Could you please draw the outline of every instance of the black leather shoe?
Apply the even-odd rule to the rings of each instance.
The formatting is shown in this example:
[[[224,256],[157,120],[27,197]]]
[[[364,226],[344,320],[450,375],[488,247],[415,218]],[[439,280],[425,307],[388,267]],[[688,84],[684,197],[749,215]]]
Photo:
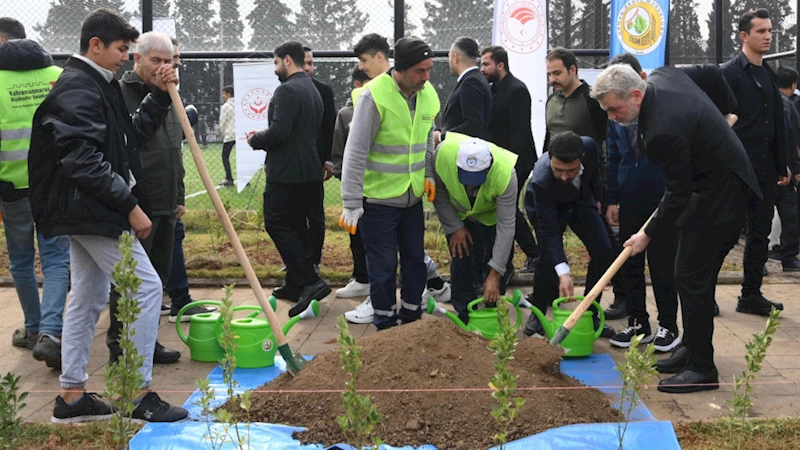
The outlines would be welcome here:
[[[758,315],[768,317],[773,306],[777,310],[783,310],[784,308],[782,303],[772,302],[766,299],[760,294],[750,294],[738,297],[738,301],[736,311],[741,313]]]
[[[527,257],[526,260],[525,267],[517,271],[520,273],[531,273],[535,272],[536,264],[537,266],[539,258],[538,256],[536,257]]]
[[[524,330],[524,334],[529,337],[537,334],[543,337],[547,337],[545,331],[538,318],[533,314],[531,314],[527,322]]]
[[[671,356],[665,359],[662,359],[656,362],[656,370],[660,373],[679,373],[685,368],[690,358],[690,351],[684,346],[679,346],[672,352]]]
[[[800,272],[800,261],[796,258],[792,259],[792,260],[785,262],[782,263],[782,268],[783,272]]]
[[[689,393],[707,390],[715,390],[719,388],[719,383],[718,370],[715,368],[706,372],[699,372],[692,370],[684,370],[673,376],[660,381],[657,389],[661,392],[670,393]]]
[[[614,320],[621,319],[629,315],[626,306],[625,301],[618,298],[615,298],[614,302],[604,311],[605,319],[608,320]]]
[[[162,345],[158,342],[156,342],[156,345],[153,358],[153,364],[169,364],[174,363],[178,361],[181,355],[180,351],[167,348]]]
[[[716,317],[720,315],[720,309],[715,299],[714,301],[714,305],[713,309],[714,313],[714,317]]]
[[[613,327],[608,324],[604,324],[603,330],[602,331],[600,337],[609,339],[615,336],[616,332]]]
[[[286,300],[294,302],[297,302],[300,294],[299,288],[284,283],[284,284],[277,288],[273,289],[272,295],[278,299]]]
[[[293,317],[299,315],[308,307],[312,300],[321,300],[331,293],[331,289],[323,280],[318,280],[318,281],[303,288],[300,293],[297,304],[292,307],[289,312],[289,317]]]

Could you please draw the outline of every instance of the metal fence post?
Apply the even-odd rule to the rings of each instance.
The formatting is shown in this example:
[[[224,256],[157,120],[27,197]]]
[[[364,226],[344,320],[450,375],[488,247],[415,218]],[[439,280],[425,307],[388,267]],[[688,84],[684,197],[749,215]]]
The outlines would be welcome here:
[[[405,36],[405,0],[395,0],[394,5],[394,41],[396,42],[400,39]]]
[[[716,44],[715,49],[715,60],[716,64],[722,64],[723,60],[723,12],[724,4],[723,0],[715,0],[715,20],[716,24],[715,35],[715,40]]]
[[[142,20],[142,32],[148,32],[153,30],[153,5],[152,0],[141,0]]]

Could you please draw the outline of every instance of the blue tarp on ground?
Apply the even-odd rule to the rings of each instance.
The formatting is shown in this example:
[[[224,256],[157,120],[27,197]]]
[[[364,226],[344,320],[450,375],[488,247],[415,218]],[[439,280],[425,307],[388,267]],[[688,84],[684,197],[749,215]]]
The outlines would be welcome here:
[[[183,406],[190,412],[189,421],[175,424],[148,424],[135,436],[130,445],[131,450],[196,450],[209,448],[209,443],[202,438],[209,433],[200,408],[192,403],[199,401],[200,393],[196,389]],[[587,449],[608,450],[618,449],[617,424],[580,424],[551,430],[507,444],[506,449],[517,450],[535,448],[539,450],[580,450]],[[643,403],[632,412],[632,420],[638,421],[629,424],[625,439],[625,449],[681,450],[670,422],[657,422]],[[561,372],[577,379],[586,385],[597,388],[618,400],[622,381],[609,354],[598,354],[585,358],[565,360],[561,364]],[[292,433],[303,429],[282,425],[254,423],[250,429],[251,448],[288,449],[323,449],[321,445],[303,445],[292,438]],[[255,389],[272,380],[285,371],[285,362],[277,355],[275,366],[258,369],[236,369],[234,377],[239,384],[238,392]],[[216,392],[212,407],[220,406],[227,398],[227,388],[223,381],[221,368],[217,365],[209,375],[210,385]],[[419,450],[435,450],[434,446],[422,446]],[[228,444],[223,449],[236,448],[233,444]],[[400,449],[383,445],[382,449]],[[218,431],[222,425],[212,424]],[[334,447],[330,450],[338,448],[347,449],[347,446]],[[413,448],[403,446],[403,450]]]

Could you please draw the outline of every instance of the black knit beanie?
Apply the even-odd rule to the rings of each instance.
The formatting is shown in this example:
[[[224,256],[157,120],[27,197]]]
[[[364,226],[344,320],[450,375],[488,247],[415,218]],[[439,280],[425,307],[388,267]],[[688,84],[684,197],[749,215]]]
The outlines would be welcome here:
[[[394,52],[395,70],[404,71],[424,60],[433,57],[433,53],[429,45],[419,38],[413,37],[405,37],[400,39],[395,43]]]

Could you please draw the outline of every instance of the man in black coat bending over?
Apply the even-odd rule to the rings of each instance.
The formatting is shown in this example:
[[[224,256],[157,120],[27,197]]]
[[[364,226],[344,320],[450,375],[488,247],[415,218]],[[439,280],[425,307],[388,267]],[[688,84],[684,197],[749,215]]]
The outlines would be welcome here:
[[[330,288],[316,273],[305,245],[308,241],[308,228],[306,219],[319,202],[323,177],[318,150],[318,135],[322,123],[323,109],[322,98],[311,80],[303,71],[304,52],[302,45],[296,42],[287,42],[276,48],[274,54],[275,72],[281,82],[269,106],[268,115],[269,129],[248,133],[248,142],[252,148],[266,150],[267,181],[264,193],[264,214],[266,230],[274,242],[287,268],[286,283],[282,288],[286,293],[275,296],[297,302],[288,314],[293,317],[303,312],[313,299],[321,300],[331,292]]]
[[[609,117],[624,126],[638,121],[639,147],[652,162],[661,165],[666,183],[666,191],[654,217],[644,231],[634,235],[623,245],[632,247],[634,255],[643,251],[653,236],[658,236],[674,224],[678,229],[679,241],[675,266],[675,284],[681,300],[685,345],[674,351],[670,358],[657,362],[657,371],[675,375],[659,382],[658,391],[672,393],[686,393],[718,388],[718,373],[713,360],[714,300],[715,284],[725,256],[736,242],[743,225],[748,201],[753,196],[761,196],[759,184],[744,148],[724,116],[735,109],[736,101],[717,66],[692,67],[684,70],[668,67],[654,70],[646,83],[629,65],[613,65],[602,72],[596,80],[592,93]]]

